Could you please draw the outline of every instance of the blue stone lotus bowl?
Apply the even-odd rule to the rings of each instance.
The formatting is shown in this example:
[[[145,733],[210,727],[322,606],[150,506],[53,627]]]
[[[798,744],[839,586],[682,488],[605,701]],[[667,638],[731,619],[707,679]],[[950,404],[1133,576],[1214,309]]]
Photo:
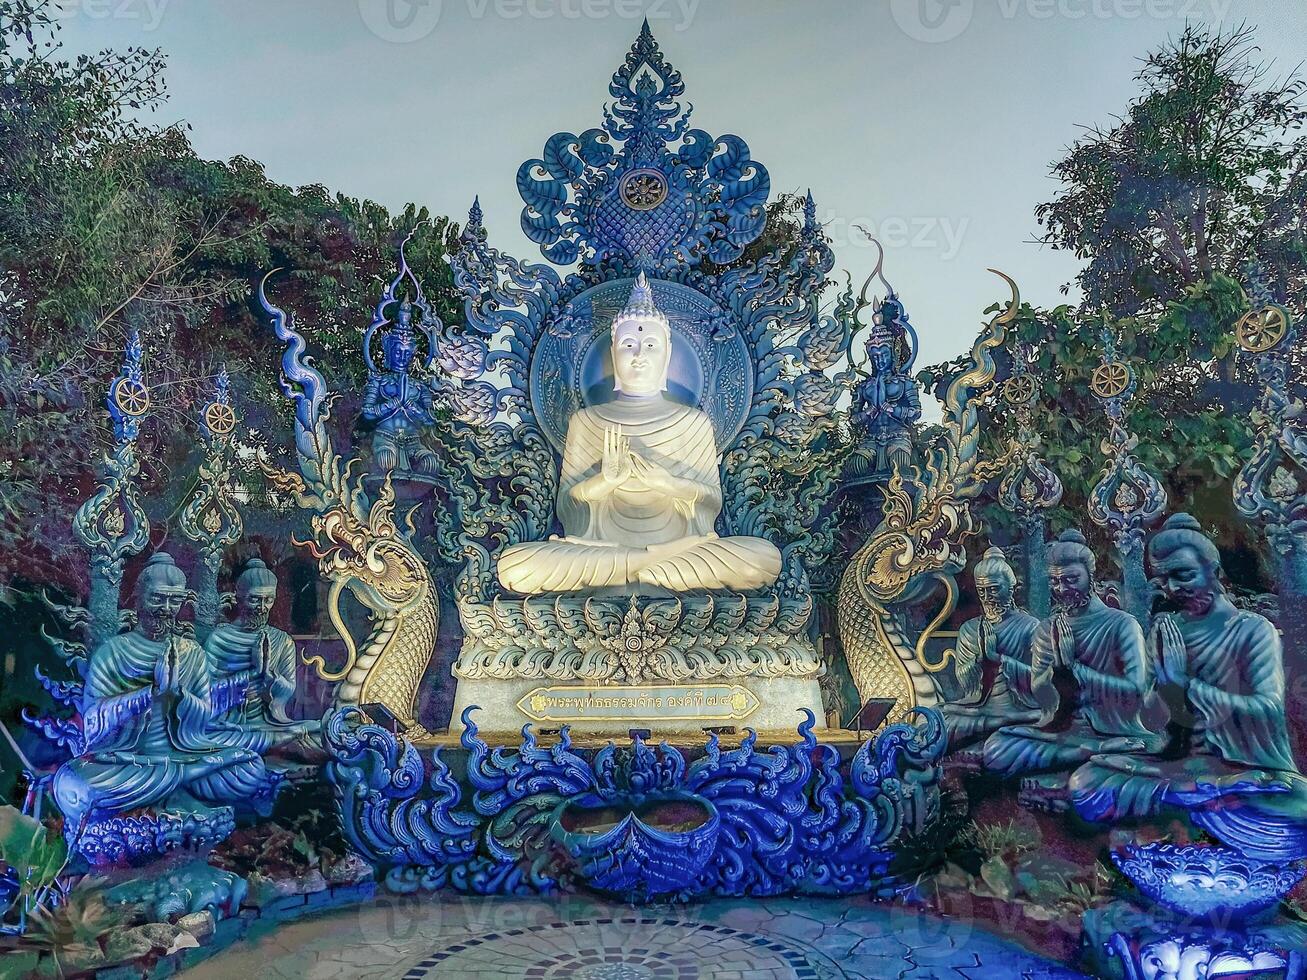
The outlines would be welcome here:
[[[1208,845],[1175,845],[1155,843],[1147,845],[1130,845],[1111,855],[1121,872],[1146,896],[1169,910],[1182,916],[1234,923],[1247,920],[1275,908],[1303,879],[1307,871],[1301,864],[1278,864],[1252,859],[1227,847]]]
[[[574,859],[580,875],[593,888],[618,895],[643,897],[691,891],[714,852],[721,826],[720,816],[711,801],[691,793],[603,799],[591,793],[565,801],[553,812],[551,835]]]

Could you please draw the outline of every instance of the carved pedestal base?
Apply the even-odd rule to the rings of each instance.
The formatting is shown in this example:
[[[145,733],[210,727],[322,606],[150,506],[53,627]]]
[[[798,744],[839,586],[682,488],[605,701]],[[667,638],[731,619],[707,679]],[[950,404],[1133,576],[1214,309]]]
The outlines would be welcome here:
[[[78,838],[77,850],[92,866],[100,867],[126,863],[135,864],[177,851],[195,852],[208,850],[228,836],[235,829],[234,810],[229,805],[192,810],[145,810],[137,813],[104,818],[88,824]]]
[[[469,706],[480,706],[477,718],[486,733],[518,732],[526,722],[547,729],[570,725],[576,733],[626,733],[632,729],[648,729],[657,736],[700,731],[709,727],[751,728],[761,731],[795,729],[805,707],[818,715],[817,729],[827,728],[820,711],[821,696],[817,679],[745,677],[714,682],[625,685],[584,684],[523,679],[510,680],[460,679],[454,709],[455,719]]]
[[[453,673],[457,679],[454,719],[471,705],[479,705],[478,723],[485,732],[516,731],[529,722],[546,728],[571,724],[576,732],[622,732],[641,727],[659,734],[701,731],[705,726],[793,730],[805,709],[824,720],[818,680],[824,668],[807,631],[811,601],[718,594],[671,598],[609,596],[508,599],[459,606],[466,639]]]

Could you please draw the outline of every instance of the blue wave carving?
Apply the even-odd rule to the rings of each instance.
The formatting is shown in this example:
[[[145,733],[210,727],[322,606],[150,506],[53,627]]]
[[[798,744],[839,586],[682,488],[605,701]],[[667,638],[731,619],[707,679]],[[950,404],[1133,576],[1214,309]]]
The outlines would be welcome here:
[[[554,746],[542,747],[528,725],[517,748],[490,748],[479,735],[471,707],[464,711],[461,744],[468,754],[464,778],[458,781],[435,749],[427,759],[407,740],[371,723],[355,707],[338,710],[326,721],[327,775],[335,787],[342,825],[354,848],[385,872],[389,887],[402,891],[448,887],[479,894],[545,894],[584,885],[640,902],[659,896],[883,892],[895,886],[887,871],[897,840],[933,812],[946,740],[942,719],[930,709],[919,709],[920,723],[893,725],[842,764],[838,750],[815,739],[812,713],[805,713],[798,744],[759,749],[752,730],[737,749],[723,753],[715,736],[702,756],[690,764],[680,750],[665,743],[652,748],[637,737],[626,747],[610,743],[589,756],[573,748],[567,728]]]

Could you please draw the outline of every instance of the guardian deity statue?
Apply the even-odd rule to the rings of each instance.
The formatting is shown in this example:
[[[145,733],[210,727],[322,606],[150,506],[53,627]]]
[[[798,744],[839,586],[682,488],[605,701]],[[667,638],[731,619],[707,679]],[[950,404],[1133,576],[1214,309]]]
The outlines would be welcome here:
[[[205,644],[212,678],[235,679],[245,686],[245,698],[234,706],[221,720],[250,732],[252,746],[261,754],[280,749],[296,754],[295,749],[304,747],[304,739],[317,733],[320,727],[318,721],[298,721],[291,717],[291,702],[296,692],[296,666],[298,658],[295,643],[287,633],[269,624],[269,616],[277,598],[278,583],[275,575],[261,559],[251,560],[236,582],[236,615],[234,621],[218,625]]]
[[[656,307],[650,285],[642,272],[633,287],[627,307],[615,317],[611,330],[615,400],[578,411],[569,422],[556,507],[564,536],[510,547],[498,560],[500,584],[511,591],[528,594],[649,586],[679,592],[703,589],[753,590],[774,584],[781,570],[781,554],[774,544],[756,537],[719,537],[713,529],[722,506],[718,453],[711,420],[705,412],[665,398],[672,347],[670,320]]]
[[[1055,610],[1053,616],[1040,624],[1032,644],[1032,693],[1042,712],[1037,724],[1005,727],[988,738],[984,747],[984,768],[1010,775],[1071,770],[1101,752],[1141,753],[1156,745],[1159,726],[1151,727],[1145,720],[1157,721],[1151,666],[1145,654],[1144,636],[1137,620],[1125,611],[1108,607],[1094,592],[1095,557],[1078,530],[1063,531],[1049,549],[1050,584]]]
[[[166,805],[171,809],[203,811],[206,805],[241,805],[269,813],[279,778],[267,772],[251,737],[239,729],[216,723],[205,653],[195,641],[180,634],[176,618],[187,597],[187,582],[169,554],[155,553],[137,580],[135,590],[138,621],[134,631],[110,638],[90,654],[82,702],[86,753],[59,768],[52,786],[70,837],[75,839],[89,821],[153,805]]]
[[[874,315],[872,327],[866,341],[869,375],[855,390],[852,417],[855,435],[859,445],[849,463],[849,477],[855,480],[886,480],[896,468],[907,480],[912,462],[915,427],[922,414],[919,390],[910,374],[912,355],[902,357],[899,352],[908,336],[906,311],[892,291]]]
[[[374,427],[373,443],[374,465],[378,473],[400,470],[427,475],[433,474],[437,467],[437,456],[420,441],[423,430],[434,424],[436,418],[435,391],[430,385],[411,375],[410,370],[416,351],[416,341],[412,320],[413,305],[406,299],[395,314],[395,323],[382,341],[385,358],[385,371],[372,371],[365,390],[362,419]]]
[[[965,748],[1006,725],[1027,724],[1038,720],[1042,713],[1032,694],[1031,645],[1040,621],[1014,604],[1016,577],[1001,548],[990,548],[976,565],[973,575],[983,614],[962,624],[956,646],[957,673],[962,694],[955,702],[941,707],[952,749]]]
[[[1307,784],[1294,760],[1286,725],[1286,690],[1281,636],[1265,617],[1234,607],[1220,581],[1220,553],[1193,517],[1176,513],[1149,542],[1148,561],[1153,579],[1172,609],[1156,619],[1149,642],[1158,666],[1159,689],[1172,705],[1171,740],[1153,756],[1100,755],[1076,771],[1071,779],[1072,800],[1087,819],[1112,821],[1154,815],[1165,806],[1191,809],[1199,825],[1246,853],[1287,861],[1307,855]]]

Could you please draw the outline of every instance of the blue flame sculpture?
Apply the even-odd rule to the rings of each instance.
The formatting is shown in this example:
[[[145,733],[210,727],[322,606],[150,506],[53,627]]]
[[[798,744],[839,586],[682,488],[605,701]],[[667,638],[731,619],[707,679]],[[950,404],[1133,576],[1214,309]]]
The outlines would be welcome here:
[[[427,759],[407,740],[365,720],[357,708],[343,708],[327,719],[328,777],[336,788],[342,824],[354,848],[386,872],[387,886],[399,891],[448,887],[479,894],[543,894],[584,885],[638,901],[660,896],[891,892],[896,886],[888,871],[896,842],[933,816],[938,804],[939,763],[947,743],[940,715],[921,708],[919,723],[891,725],[843,766],[837,749],[814,738],[812,714],[799,726],[799,743],[759,750],[751,730],[738,748],[723,752],[714,734],[702,756],[691,762],[672,745],[649,746],[636,737],[628,749],[609,744],[588,757],[574,747],[565,727],[557,744],[543,748],[527,725],[518,749],[490,749],[480,736],[468,708],[460,744],[468,752],[465,781],[472,789],[471,807],[438,748]]]

